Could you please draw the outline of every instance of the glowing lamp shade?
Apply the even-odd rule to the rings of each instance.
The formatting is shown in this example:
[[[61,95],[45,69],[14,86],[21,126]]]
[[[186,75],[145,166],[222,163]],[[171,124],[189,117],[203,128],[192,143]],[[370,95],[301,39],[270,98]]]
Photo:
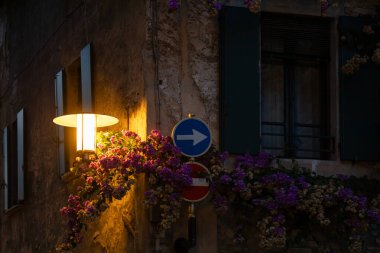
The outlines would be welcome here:
[[[86,151],[91,152],[95,151],[96,147],[96,131],[97,127],[104,127],[108,126],[113,125],[119,122],[117,118],[110,116],[106,115],[94,114],[84,113],[86,114],[73,114],[60,116],[53,119],[54,123],[62,126],[71,127],[76,127],[77,133],[77,151]]]
[[[94,114],[82,114],[77,116],[77,151],[94,151],[96,147],[96,115]]]

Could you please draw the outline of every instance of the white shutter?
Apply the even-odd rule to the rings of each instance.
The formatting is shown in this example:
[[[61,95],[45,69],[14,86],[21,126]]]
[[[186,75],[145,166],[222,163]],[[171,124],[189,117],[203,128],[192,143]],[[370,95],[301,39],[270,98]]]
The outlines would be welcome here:
[[[82,108],[83,112],[92,112],[92,92],[91,85],[92,87],[91,72],[91,44],[87,44],[81,51],[81,76],[82,98]]]
[[[18,112],[17,117],[17,160],[18,190],[18,201],[20,201],[24,200],[24,109],[23,109]]]
[[[4,210],[6,210],[9,208],[8,205],[8,129],[4,127],[3,134],[3,174],[4,200]]]
[[[61,70],[56,74],[55,79],[55,90],[56,112],[56,116],[62,116],[64,112],[63,83],[63,71]],[[57,126],[58,144],[58,166],[60,175],[64,174],[66,171],[65,151],[64,132],[64,127],[62,126]]]

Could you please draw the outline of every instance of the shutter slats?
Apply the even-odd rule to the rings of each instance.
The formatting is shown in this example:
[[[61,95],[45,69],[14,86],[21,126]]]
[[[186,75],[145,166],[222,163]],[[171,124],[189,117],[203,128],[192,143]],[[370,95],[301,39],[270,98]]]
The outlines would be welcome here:
[[[8,163],[8,128],[4,128],[3,133],[3,176],[4,203],[4,210],[6,210],[9,208],[8,203],[9,202],[8,197],[8,168],[9,170]]]
[[[17,117],[17,165],[18,185],[18,201],[20,201],[24,200],[24,109],[23,109],[18,112]]]
[[[57,73],[55,77],[56,105],[56,116],[62,116],[64,113],[64,109],[63,80],[63,72],[62,70]],[[64,127],[62,126],[57,126],[58,136],[58,164],[60,176],[66,172],[65,147],[64,137]]]
[[[260,50],[259,15],[254,15],[245,8],[231,7],[225,7],[222,9],[220,22],[221,28],[221,124],[221,148],[231,153],[243,153],[247,152],[256,153],[260,151],[260,72],[259,68],[260,62]]]
[[[92,112],[92,95],[91,64],[91,44],[87,44],[81,51],[81,75],[82,97],[82,106],[83,112]]]
[[[341,42],[340,53],[340,114],[341,160],[353,160],[376,161],[380,160],[380,119],[376,112],[380,105],[380,66],[371,62],[361,65],[358,71],[351,75],[346,75],[341,72],[341,67],[356,53],[358,53],[357,49],[348,44]],[[340,17],[339,24],[341,35],[347,36],[362,30],[365,21],[364,17]]]
[[[323,55],[327,57],[329,56],[330,48],[330,23],[329,19],[325,18],[311,17],[307,19],[284,14],[283,15],[279,14],[263,13],[261,19],[262,36],[266,38],[266,40],[284,41],[286,47],[291,48],[297,53],[306,53],[312,56],[314,51],[317,56]],[[299,47],[299,41],[310,41],[311,48],[307,48],[306,51]]]

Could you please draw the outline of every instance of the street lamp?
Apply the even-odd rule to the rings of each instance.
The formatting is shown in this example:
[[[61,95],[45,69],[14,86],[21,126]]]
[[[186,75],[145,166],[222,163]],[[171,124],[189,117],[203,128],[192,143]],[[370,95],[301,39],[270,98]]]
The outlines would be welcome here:
[[[114,125],[120,121],[116,118],[111,116],[98,114],[86,113],[81,114],[74,114],[64,115],[54,118],[53,121],[55,124],[67,127],[75,127],[77,131],[77,151],[90,152],[94,152],[96,148],[96,129],[99,127],[104,127]]]

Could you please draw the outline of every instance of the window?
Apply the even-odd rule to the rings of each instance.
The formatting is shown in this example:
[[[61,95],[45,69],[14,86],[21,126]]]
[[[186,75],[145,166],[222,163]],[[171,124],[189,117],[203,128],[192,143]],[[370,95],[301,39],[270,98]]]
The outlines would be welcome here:
[[[328,159],[333,151],[333,139],[330,134],[329,113],[330,104],[329,83],[330,21],[324,18],[299,17],[287,15],[264,13],[260,15],[255,15],[243,8],[233,7],[226,7],[221,14],[221,128],[221,149],[234,153],[268,151],[274,155],[282,157]]]
[[[261,17],[261,150],[269,152],[279,157],[329,159],[332,148],[332,139],[329,129],[329,65],[329,29],[330,23],[327,19],[263,13]]]
[[[17,115],[17,119],[3,130],[3,173],[4,206],[4,210],[7,210],[21,203],[24,199],[24,112],[22,109]]]
[[[334,101],[330,92],[329,73],[335,65],[329,67],[329,57],[329,19],[264,13],[255,16],[244,8],[234,7],[224,7],[220,16],[221,77],[220,136],[221,149],[234,153],[256,153],[264,149],[278,156],[289,157],[328,159],[335,158],[334,149],[338,150],[341,160],[362,161],[380,161],[380,118],[376,110],[380,107],[380,67],[374,54],[380,40],[379,16],[339,17],[338,29],[339,48],[331,50],[339,52],[339,65],[334,71],[339,74],[338,115],[328,115],[331,108],[329,101]],[[361,64],[359,70],[349,75],[342,73],[341,69],[355,54],[368,55],[368,62]],[[339,118],[339,142],[336,149],[329,119]]]
[[[60,116],[64,114],[74,114],[84,112],[92,112],[91,65],[91,45],[87,44],[81,51],[80,57],[73,62],[64,70],[59,71],[55,77],[55,86],[56,116]],[[76,150],[76,129],[67,127],[57,126],[58,146],[57,150],[58,154],[58,164],[59,172],[61,175],[68,171],[70,164],[73,164],[76,155],[69,152],[72,150]]]

